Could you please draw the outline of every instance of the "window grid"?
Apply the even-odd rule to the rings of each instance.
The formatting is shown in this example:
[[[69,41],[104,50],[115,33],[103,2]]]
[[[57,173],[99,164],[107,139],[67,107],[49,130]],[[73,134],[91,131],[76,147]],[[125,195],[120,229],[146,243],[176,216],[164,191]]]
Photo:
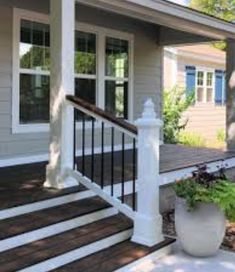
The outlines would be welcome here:
[[[196,74],[197,78],[196,79],[196,102],[198,103],[207,102],[212,103],[214,100],[214,84],[215,76],[214,72],[203,69],[199,69]]]

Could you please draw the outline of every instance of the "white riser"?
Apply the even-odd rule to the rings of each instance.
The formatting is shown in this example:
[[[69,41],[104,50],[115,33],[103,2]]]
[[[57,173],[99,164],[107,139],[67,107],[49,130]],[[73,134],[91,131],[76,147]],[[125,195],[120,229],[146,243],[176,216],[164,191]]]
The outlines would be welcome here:
[[[0,220],[6,219],[17,216],[37,211],[58,206],[72,202],[95,196],[96,195],[92,192],[88,190],[80,192],[74,193],[59,197],[51,198],[47,200],[39,201],[28,204],[22,205],[15,207],[7,209],[1,210],[0,213]]]
[[[54,258],[53,258],[32,266],[19,271],[20,272],[46,272],[52,270],[80,259],[114,245],[124,241],[130,238],[132,234],[132,230],[127,230],[111,236],[90,244],[74,250]]]
[[[117,214],[119,212],[114,208],[108,208],[99,211],[82,216],[69,220],[59,223],[53,224],[49,226],[32,231],[22,234],[9,238],[0,241],[0,252],[1,252],[20,246],[39,240],[48,237],[82,226]]]

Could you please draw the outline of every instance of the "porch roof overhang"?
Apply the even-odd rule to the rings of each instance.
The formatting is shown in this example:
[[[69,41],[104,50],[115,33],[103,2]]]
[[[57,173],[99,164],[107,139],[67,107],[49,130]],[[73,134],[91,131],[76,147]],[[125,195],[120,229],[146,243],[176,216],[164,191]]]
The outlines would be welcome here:
[[[155,24],[163,28],[167,28],[173,30],[177,30],[182,32],[186,38],[186,42],[203,42],[217,40],[235,39],[235,24],[205,14],[186,7],[175,4],[165,0],[123,0],[119,1],[101,0],[75,0],[79,3],[86,5],[91,6],[137,19],[143,21]],[[160,31],[160,37],[158,37],[158,41],[163,45],[182,43],[183,42],[178,40],[169,42],[169,39],[172,33],[170,31],[168,37],[165,31]]]

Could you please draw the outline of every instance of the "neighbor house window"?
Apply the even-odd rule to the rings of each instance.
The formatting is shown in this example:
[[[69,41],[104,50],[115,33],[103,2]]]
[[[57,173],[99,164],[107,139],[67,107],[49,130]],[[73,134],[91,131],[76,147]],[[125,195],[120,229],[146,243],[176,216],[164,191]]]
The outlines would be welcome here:
[[[49,98],[50,80],[49,76],[50,62],[49,25],[25,20],[21,20],[20,43],[19,50],[20,62],[19,89],[20,95],[20,112],[19,114],[20,124],[37,123],[48,123],[49,119]]]
[[[129,78],[129,45],[128,41],[116,38],[106,37],[106,46],[105,50],[106,54],[105,71],[105,110],[113,114],[117,117],[128,119],[128,100]]]
[[[213,102],[214,86],[214,72],[199,70],[197,71],[196,88],[196,101],[199,102]]]

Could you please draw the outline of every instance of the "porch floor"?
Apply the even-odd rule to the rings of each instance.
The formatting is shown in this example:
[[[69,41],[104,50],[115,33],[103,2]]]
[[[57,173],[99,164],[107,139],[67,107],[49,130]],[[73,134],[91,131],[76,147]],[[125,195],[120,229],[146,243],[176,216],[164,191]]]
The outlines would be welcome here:
[[[81,186],[63,190],[47,189],[42,187],[45,177],[45,167],[47,163],[43,162],[44,163],[37,163],[10,167],[0,168],[0,210],[20,205],[48,199],[54,197],[62,196],[74,192],[85,190],[85,188]],[[225,152],[221,150],[202,148],[193,148],[177,145],[163,145],[160,149],[160,172],[165,173],[191,167],[203,163],[208,163],[218,161],[235,157],[235,153],[231,152]],[[125,180],[132,180],[132,151],[128,149],[125,153]],[[106,153],[104,157],[104,185],[110,185],[110,172],[111,166],[110,153]],[[114,158],[115,162],[114,177],[116,183],[121,182],[121,152],[117,151]],[[100,167],[101,163],[100,154],[96,154],[94,159],[95,165],[94,179],[99,183],[100,177]],[[91,156],[85,156],[85,171],[87,176],[90,176]],[[81,169],[81,158],[77,158],[78,168]]]

